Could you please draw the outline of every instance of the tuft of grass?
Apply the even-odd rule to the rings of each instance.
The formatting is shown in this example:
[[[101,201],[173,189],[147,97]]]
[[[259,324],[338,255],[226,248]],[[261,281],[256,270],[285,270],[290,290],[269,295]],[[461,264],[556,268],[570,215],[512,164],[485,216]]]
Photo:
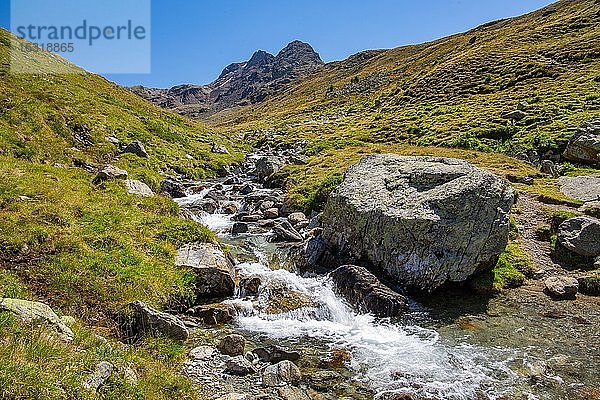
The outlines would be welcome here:
[[[136,347],[128,347],[114,341],[105,342],[91,329],[77,323],[72,327],[76,339],[71,343],[66,343],[56,338],[42,326],[18,321],[10,313],[2,312],[0,316],[0,330],[3,336],[0,345],[0,398],[17,400],[74,399],[90,400],[95,399],[197,399],[198,395],[189,381],[180,373],[186,352],[182,346],[165,338],[148,338]],[[82,384],[101,361],[108,361],[115,366],[114,372],[105,384],[95,393],[83,389]],[[127,380],[126,371],[134,371],[138,382]]]
[[[518,287],[523,285],[526,277],[532,276],[534,269],[532,262],[527,254],[518,242],[510,241],[505,250],[500,256],[496,265],[492,271],[486,271],[478,274],[472,278],[470,284],[477,292],[486,293],[498,293],[505,289]]]

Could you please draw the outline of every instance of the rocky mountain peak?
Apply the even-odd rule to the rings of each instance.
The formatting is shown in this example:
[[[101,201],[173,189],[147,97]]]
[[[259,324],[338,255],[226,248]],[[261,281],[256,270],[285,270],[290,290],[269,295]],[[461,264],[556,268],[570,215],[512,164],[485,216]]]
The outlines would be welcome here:
[[[275,60],[275,56],[269,53],[262,50],[257,50],[253,55],[246,65],[247,67],[260,66],[258,67],[263,66],[271,63]]]
[[[275,58],[280,62],[285,62],[297,65],[323,65],[324,63],[321,59],[318,53],[314,50],[310,44],[297,40],[295,40],[282,49]]]
[[[308,76],[320,68],[324,63],[317,52],[307,43],[296,40],[290,43],[275,56],[263,50],[257,50],[247,62],[233,63],[226,67],[215,81],[207,85],[180,85],[170,89],[158,89],[135,87],[129,88],[135,93],[160,106],[194,117],[232,107],[258,103],[271,95],[280,93],[284,90],[294,81]]]

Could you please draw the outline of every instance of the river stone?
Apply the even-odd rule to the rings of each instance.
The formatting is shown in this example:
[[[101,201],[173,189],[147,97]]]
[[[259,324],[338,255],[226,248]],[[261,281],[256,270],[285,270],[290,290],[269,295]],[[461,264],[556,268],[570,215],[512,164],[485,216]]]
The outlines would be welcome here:
[[[274,219],[279,217],[279,210],[276,208],[270,208],[266,210],[265,210],[263,214],[263,217],[266,219]]]
[[[169,195],[173,198],[182,198],[187,196],[187,194],[184,186],[180,183],[169,179],[166,179],[161,182],[161,192]]]
[[[231,215],[235,214],[239,211],[239,207],[237,203],[233,202],[226,202],[222,207],[222,211],[224,214]]]
[[[290,223],[294,226],[295,226],[302,222],[307,221],[307,218],[305,214],[301,212],[296,212],[291,214],[287,216],[287,218]]]
[[[274,225],[273,230],[277,236],[278,239],[284,241],[298,242],[303,241],[302,235],[291,225],[289,221],[285,220]]]
[[[74,338],[74,335],[72,331],[56,313],[46,304],[39,302],[7,298],[0,298],[0,310],[5,311],[9,311],[15,314],[25,321],[32,321],[41,320],[47,323],[56,329],[61,339],[71,342]]]
[[[293,362],[285,360],[276,364],[268,366],[263,373],[263,385],[270,387],[280,386],[286,384],[297,384],[301,378],[301,373],[298,367]]]
[[[123,313],[125,320],[123,326],[124,333],[131,340],[136,340],[147,334],[158,333],[176,340],[185,341],[189,337],[189,332],[182,321],[174,315],[158,311],[148,306],[144,303],[140,301],[134,301],[127,306],[127,310]]]
[[[545,280],[545,287],[547,292],[553,297],[560,299],[574,299],[578,291],[579,285],[577,279],[572,277],[558,277],[550,277]]]
[[[379,317],[392,317],[400,315],[407,309],[407,301],[405,297],[389,288],[379,281],[379,279],[363,267],[352,265],[346,265],[338,268],[329,274],[336,286],[337,291],[350,303],[360,310],[358,311],[370,313]]]
[[[305,308],[315,308],[318,306],[313,299],[305,293],[291,288],[288,283],[282,280],[271,279],[260,287],[259,296],[259,300],[255,307],[262,312],[269,314],[282,314]]]
[[[189,353],[189,356],[192,360],[207,361],[211,360],[215,355],[217,350],[213,347],[204,345],[193,348]]]
[[[584,122],[570,140],[564,153],[564,157],[569,160],[579,162],[595,164],[600,162],[599,153],[600,155],[600,118],[595,118],[588,121]]]
[[[239,192],[243,195],[247,195],[253,192],[254,190],[254,188],[252,184],[247,183],[240,188]]]
[[[232,225],[231,232],[233,234],[247,233],[249,229],[248,224],[243,222],[236,222]]]
[[[244,354],[245,342],[245,338],[238,334],[232,334],[224,337],[220,342],[217,348],[223,354],[231,356],[236,356]]]
[[[123,153],[130,153],[138,156],[142,158],[148,158],[149,156],[142,143],[136,140],[128,145],[126,147],[123,151]]]
[[[187,314],[199,319],[206,325],[217,325],[232,322],[237,314],[237,309],[233,304],[221,303],[216,304],[209,304],[196,306],[187,311]]]
[[[138,180],[126,180],[125,182],[126,188],[128,193],[142,197],[150,197],[154,196],[154,194],[148,185]]]
[[[272,345],[274,346],[263,347],[257,348],[251,351],[263,362],[268,362],[274,364],[284,360],[292,361],[296,361],[300,359],[303,354],[299,351],[287,349],[283,347]]]
[[[239,355],[230,359],[226,363],[226,368],[225,372],[231,375],[244,376],[252,374],[259,372],[258,371],[255,366],[242,355]]]
[[[95,371],[91,373],[83,384],[83,388],[94,392],[98,390],[102,384],[104,384],[112,374],[114,367],[111,363],[105,361],[101,361],[97,366]]]
[[[321,218],[323,237],[343,260],[350,263],[363,260],[384,271],[402,285],[430,291],[447,282],[462,282],[476,272],[493,268],[508,241],[509,213],[515,197],[514,191],[508,182],[463,160],[432,157],[411,157],[388,154],[367,156],[347,171],[340,187],[331,195]]]
[[[561,245],[567,249],[583,257],[596,257],[600,255],[600,220],[586,216],[581,216],[566,220],[558,227],[558,240]]]
[[[229,257],[224,254],[218,244],[212,243],[195,243],[179,249],[176,258],[176,266],[190,268],[194,273],[196,278],[195,287],[195,291],[198,303],[201,299],[232,296],[236,285],[234,279],[235,273],[233,263]]]
[[[126,179],[128,176],[128,172],[112,165],[107,165],[100,170],[92,182],[96,183],[100,183],[109,180]]]
[[[186,208],[191,209],[195,211],[203,211],[209,214],[214,214],[217,210],[219,206],[217,202],[213,199],[207,198],[197,199],[186,205]]]

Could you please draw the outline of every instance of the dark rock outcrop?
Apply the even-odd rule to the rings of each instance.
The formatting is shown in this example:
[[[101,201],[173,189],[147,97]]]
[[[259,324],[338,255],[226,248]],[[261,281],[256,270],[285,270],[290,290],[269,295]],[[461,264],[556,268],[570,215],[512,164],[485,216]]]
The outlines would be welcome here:
[[[123,151],[123,153],[130,153],[138,156],[142,158],[148,158],[149,156],[144,146],[141,142],[136,140],[128,145],[126,147]]]
[[[508,182],[463,160],[431,157],[407,157],[390,154],[367,156],[347,171],[343,183],[330,197],[321,218],[324,239],[339,258],[347,263],[365,263],[384,271],[401,285],[429,291],[436,289],[446,282],[462,282],[476,272],[493,268],[508,241],[509,213],[515,198],[514,191]]]
[[[299,41],[294,41],[288,45],[275,56],[260,50],[254,53],[250,60],[240,63],[234,63],[226,67],[215,81],[207,85],[181,85],[168,89],[159,89],[137,86],[130,88],[132,92],[160,106],[191,117],[195,117],[233,107],[259,103],[269,96],[280,93],[287,88],[292,82],[308,76],[321,68],[324,63],[310,45]]]
[[[370,313],[379,317],[392,317],[401,315],[407,308],[407,301],[405,297],[389,288],[379,281],[379,279],[363,267],[352,265],[346,265],[338,268],[329,274],[336,285],[336,290],[350,303],[356,307],[359,311]]]
[[[200,305],[194,307],[187,311],[187,314],[199,319],[203,323],[207,325],[217,325],[232,322],[237,314],[237,310],[235,306],[231,304],[220,303],[216,304]]]
[[[181,183],[174,181],[170,179],[166,179],[161,182],[161,192],[169,195],[173,198],[182,198],[187,196],[185,188]]]
[[[275,364],[280,362],[286,360],[294,362],[300,359],[303,354],[299,351],[292,350],[277,346],[264,347],[257,348],[251,351],[261,360],[259,361]]]

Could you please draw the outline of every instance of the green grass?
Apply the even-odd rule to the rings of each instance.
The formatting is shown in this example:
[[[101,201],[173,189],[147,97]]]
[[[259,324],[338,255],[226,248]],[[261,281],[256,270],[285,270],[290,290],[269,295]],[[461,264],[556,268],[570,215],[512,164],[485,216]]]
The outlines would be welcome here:
[[[127,347],[111,339],[107,344],[98,338],[93,330],[77,323],[72,327],[75,335],[75,340],[71,343],[65,343],[55,338],[43,327],[16,321],[10,313],[0,313],[0,329],[2,336],[0,343],[0,399],[22,400],[71,399],[136,399],[150,399],[179,398],[194,399],[199,398],[190,382],[178,373],[187,353],[182,345],[163,338],[148,338],[142,343],[134,347]],[[97,393],[83,390],[82,384],[100,361],[110,361],[115,367],[113,374]],[[125,370],[133,370],[137,378],[137,383],[128,381],[125,376]]]
[[[159,309],[172,302],[186,302],[193,292],[193,278],[190,272],[175,267],[174,257],[177,247],[189,242],[215,240],[215,236],[204,226],[178,217],[179,208],[170,198],[159,195],[148,199],[128,194],[122,181],[111,181],[97,185],[92,183],[95,173],[79,167],[87,164],[93,171],[108,163],[127,170],[130,178],[142,180],[157,192],[166,174],[179,174],[195,180],[213,175],[224,166],[242,160],[245,148],[201,124],[158,108],[99,76],[85,72],[47,53],[33,54],[30,61],[49,73],[16,75],[9,72],[8,51],[11,36],[0,29],[0,200],[0,296],[42,301],[59,313],[71,315],[79,321],[74,329],[76,338],[73,344],[58,342],[41,326],[19,323],[4,313],[0,314],[0,399],[165,399],[196,398],[196,391],[180,372],[184,350],[182,346],[161,338],[148,338],[144,343],[125,348],[113,339],[119,337],[116,318],[122,307],[133,300],[141,300]],[[136,387],[129,387],[117,373],[97,395],[93,396],[81,390],[81,382],[100,360],[120,366],[131,365],[141,377]],[[105,136],[116,136],[123,145],[139,139],[151,156],[147,159],[121,153],[121,148],[106,141]],[[212,142],[225,145],[232,155],[213,154],[210,150]],[[98,330],[111,339],[111,347],[105,346],[92,335]],[[74,72],[69,74],[53,74],[57,68]]]
[[[564,205],[575,207],[583,205],[582,201],[571,198],[561,192],[556,179],[546,178],[536,179],[533,185],[515,184],[514,186],[521,190],[527,191],[535,195],[539,201],[547,204]]]
[[[533,263],[527,254],[518,242],[510,241],[505,250],[500,256],[496,265],[492,271],[488,271],[478,274],[471,279],[471,286],[477,291],[483,293],[497,293],[505,289],[518,287],[523,285],[526,277],[532,276],[534,269]]]

